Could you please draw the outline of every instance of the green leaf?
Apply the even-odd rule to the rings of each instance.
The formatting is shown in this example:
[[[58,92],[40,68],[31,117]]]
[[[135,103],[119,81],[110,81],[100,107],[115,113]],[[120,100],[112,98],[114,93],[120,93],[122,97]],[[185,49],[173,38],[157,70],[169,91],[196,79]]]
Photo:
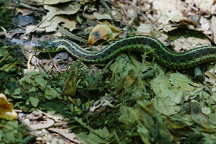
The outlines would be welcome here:
[[[57,98],[61,95],[54,89],[52,88],[48,88],[46,89],[44,94],[46,98],[50,100],[53,99]]]
[[[39,99],[35,97],[30,97],[29,100],[31,104],[35,107],[37,107],[39,103]]]
[[[7,50],[5,48],[1,47],[0,50],[0,56],[3,56],[1,57],[6,56],[9,54]]]
[[[106,128],[102,128],[104,129],[97,129],[93,131],[95,132],[90,132],[89,134],[83,133],[78,134],[78,137],[83,141],[88,144],[107,144],[111,143],[111,139],[113,135],[109,133],[108,129]]]
[[[47,84],[47,81],[40,75],[39,75],[35,78],[35,82],[39,85],[42,87],[40,88],[45,88]]]
[[[167,75],[165,75],[162,71],[159,75],[151,81],[151,87],[153,90],[156,96],[154,100],[154,104],[157,110],[166,115],[171,115],[176,113],[180,111],[180,107],[179,105],[182,100],[184,97],[184,96],[188,95],[193,92],[196,88],[199,85],[193,82],[184,75],[179,73],[174,73]]]

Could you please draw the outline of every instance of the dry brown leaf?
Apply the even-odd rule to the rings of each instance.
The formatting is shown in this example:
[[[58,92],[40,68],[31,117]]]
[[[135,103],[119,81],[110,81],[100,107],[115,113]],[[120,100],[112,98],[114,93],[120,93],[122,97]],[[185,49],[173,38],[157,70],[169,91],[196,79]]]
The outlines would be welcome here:
[[[181,11],[182,9],[181,2],[177,0],[155,0],[153,3],[153,7],[157,10],[158,14],[158,22],[164,24],[168,24],[169,22],[170,21],[177,22],[183,19],[184,18]]]
[[[70,15],[74,14],[78,12],[80,8],[80,4],[76,2],[72,3],[70,3],[70,4],[59,7],[50,6],[48,5],[43,5],[45,6],[43,7],[49,11],[42,19],[42,21],[39,26],[35,26],[33,25],[27,26],[26,30],[26,34],[28,34],[32,32],[39,31],[39,32],[43,31],[50,32],[56,31],[59,24],[62,24],[62,26],[70,30],[71,31],[75,28],[76,24],[76,22],[77,21],[66,18],[65,18],[59,15],[65,14],[63,15]]]
[[[96,19],[99,20],[103,20],[101,19],[106,20],[104,19],[109,20],[107,19],[111,20],[112,19],[110,15],[105,13],[106,14],[101,14],[97,12],[94,12],[93,14]]]
[[[212,84],[213,85],[215,85],[216,81],[216,77],[215,72],[216,74],[215,69],[210,69],[210,70],[205,72],[205,77],[206,75],[205,80],[205,81]]]
[[[137,33],[144,34],[150,34],[153,30],[153,25],[151,24],[143,24],[145,23],[141,24],[137,27]]]
[[[44,8],[48,10],[49,11],[46,16],[45,16],[47,20],[49,20],[53,18],[54,16],[59,15],[63,15],[61,14],[68,15],[72,15],[76,13],[80,10],[81,5],[80,4],[76,2],[77,3],[73,2],[75,3],[70,3],[70,4],[59,7],[50,6],[48,5],[44,5]]]
[[[61,7],[55,7],[47,5],[46,5],[43,7],[49,11],[46,16],[45,15],[42,19],[42,22],[38,28],[34,30],[41,31],[45,30],[47,32],[51,32],[56,31],[57,28],[60,23],[64,23],[63,24],[64,27],[70,29],[68,30],[73,30],[75,28],[76,22],[73,20],[68,19],[60,16],[58,16],[63,14],[67,15],[71,15],[77,13],[79,11],[80,7],[79,3],[69,3],[71,4]],[[31,32],[31,27],[29,31]]]
[[[210,41],[208,39],[204,39],[195,37],[191,37],[185,38],[186,37],[181,37],[179,38],[172,43],[173,46],[174,44],[174,50],[178,52],[189,50],[195,47],[197,47],[203,45],[208,46],[206,45],[211,45]]]
[[[187,1],[192,3],[192,4],[197,6],[201,11],[210,12],[212,8],[214,1],[212,0],[187,0]]]
[[[212,16],[211,21],[211,30],[213,34],[213,40],[215,44],[216,42],[216,16]]]
[[[75,30],[76,24],[77,23],[73,20],[68,19],[60,16],[55,16],[54,18],[48,21],[44,21],[39,27],[39,29],[43,29],[47,32],[51,32],[56,31],[59,24],[62,23],[63,23],[63,25],[64,27],[69,29],[71,32],[74,28]]]
[[[42,121],[37,121],[36,123],[36,121],[33,123],[26,124],[28,123],[25,124],[32,130],[35,130],[48,128],[54,125],[54,121],[51,119],[47,118],[46,120]]]

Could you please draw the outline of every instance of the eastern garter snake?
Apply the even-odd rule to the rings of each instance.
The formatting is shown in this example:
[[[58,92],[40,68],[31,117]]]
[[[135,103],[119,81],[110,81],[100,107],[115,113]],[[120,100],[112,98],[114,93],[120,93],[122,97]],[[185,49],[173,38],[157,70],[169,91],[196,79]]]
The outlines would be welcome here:
[[[65,39],[60,39],[52,40],[49,44],[49,49],[40,48],[44,52],[57,52],[65,50],[74,57],[79,58],[85,62],[92,63],[103,63],[113,58],[121,53],[128,51],[145,52],[149,50],[154,50],[148,54],[152,55],[160,64],[161,64],[172,69],[184,69],[191,68],[196,66],[207,62],[216,61],[216,47],[212,46],[203,46],[199,47],[180,53],[175,52],[166,47],[163,43],[156,39],[148,36],[135,36],[123,39],[114,42],[105,48],[97,52],[93,51],[88,51],[82,48],[77,44],[69,40]]]

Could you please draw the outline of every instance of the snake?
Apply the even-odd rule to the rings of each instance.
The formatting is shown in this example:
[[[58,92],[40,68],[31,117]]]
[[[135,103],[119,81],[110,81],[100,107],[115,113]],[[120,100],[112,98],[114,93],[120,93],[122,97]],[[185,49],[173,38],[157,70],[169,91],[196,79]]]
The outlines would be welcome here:
[[[98,51],[91,51],[84,49],[74,42],[68,39],[63,38],[59,38],[51,40],[50,42],[46,44],[46,49],[43,45],[39,49],[43,52],[55,52],[66,51],[72,56],[85,62],[90,63],[105,63],[113,59],[122,53],[127,52],[145,53],[151,56],[160,64],[171,69],[186,69],[195,67],[202,64],[211,62],[216,60],[216,46],[201,46],[182,52],[176,52],[172,50],[166,46],[159,40],[150,36],[144,35],[139,35],[137,36],[133,36],[114,41],[106,47]]]

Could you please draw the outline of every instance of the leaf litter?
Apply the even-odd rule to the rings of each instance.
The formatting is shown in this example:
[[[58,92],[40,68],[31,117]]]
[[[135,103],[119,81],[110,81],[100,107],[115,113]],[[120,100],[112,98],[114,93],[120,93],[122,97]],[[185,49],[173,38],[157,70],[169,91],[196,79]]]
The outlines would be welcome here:
[[[47,73],[41,73],[40,70],[23,73],[21,69],[25,68],[26,61],[23,60],[24,56],[13,55],[14,49],[3,44],[0,45],[1,85],[1,92],[13,103],[15,108],[19,110],[19,116],[26,117],[18,121],[28,124],[28,120],[34,120],[36,129],[40,127],[41,130],[32,134],[37,137],[33,142],[56,143],[122,143],[165,143],[163,144],[175,143],[214,143],[216,139],[215,130],[215,104],[216,100],[215,95],[215,90],[214,65],[208,65],[212,70],[206,72],[205,80],[202,83],[193,81],[189,71],[172,71],[157,65],[154,61],[149,60],[148,55],[136,56],[129,54],[123,54],[119,56],[106,65],[86,65],[79,61],[74,60],[68,64],[69,68],[65,71],[59,73],[53,72],[52,67],[56,68],[60,63],[45,67]],[[136,1],[137,0],[116,1],[116,0],[101,2],[97,7],[94,0],[70,2],[70,0],[62,1],[53,0],[53,1],[42,1],[37,5],[48,10],[46,14],[39,25],[33,26],[27,26],[23,38],[28,39],[32,36],[37,39],[33,32],[40,33],[41,31],[48,32],[54,32],[54,35],[49,35],[50,38],[63,35],[58,32],[59,26],[82,37],[86,38],[90,35],[91,46],[100,39],[106,42],[131,34],[148,34],[160,38],[168,45],[175,40],[178,44],[170,44],[175,46],[175,51],[184,51],[193,45],[210,45],[209,39],[215,43],[214,18],[213,14],[215,9],[214,1],[208,0],[202,1],[184,0],[186,1],[168,0],[164,1],[160,0],[154,1],[150,0]],[[26,139],[22,138],[27,135],[27,130],[23,129],[21,124],[16,121],[7,121],[1,120],[0,125],[2,129],[0,132],[0,141],[4,143],[9,143],[28,142],[32,140],[30,136]],[[186,33],[178,35],[176,31],[181,31],[184,29],[190,29]],[[56,120],[56,115],[60,114],[64,119]],[[18,139],[10,139],[10,135],[17,135]],[[38,109],[44,111],[43,114],[34,112]],[[100,33],[100,37],[96,37],[95,33]],[[58,138],[52,133],[58,133]],[[28,63],[32,64],[29,56]],[[100,24],[94,21],[101,20]],[[109,24],[104,20],[110,20]]]

